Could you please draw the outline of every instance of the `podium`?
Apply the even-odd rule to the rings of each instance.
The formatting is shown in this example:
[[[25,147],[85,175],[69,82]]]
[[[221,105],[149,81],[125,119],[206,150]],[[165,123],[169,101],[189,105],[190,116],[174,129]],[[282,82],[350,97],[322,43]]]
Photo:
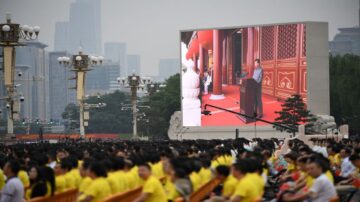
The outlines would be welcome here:
[[[240,87],[240,113],[244,114],[248,116],[252,117],[254,116],[255,108],[255,96],[257,85],[258,85],[256,81],[252,78],[248,78],[246,79],[242,79],[242,83]],[[253,122],[256,120],[255,119],[242,116],[238,116],[243,122],[248,123]]]

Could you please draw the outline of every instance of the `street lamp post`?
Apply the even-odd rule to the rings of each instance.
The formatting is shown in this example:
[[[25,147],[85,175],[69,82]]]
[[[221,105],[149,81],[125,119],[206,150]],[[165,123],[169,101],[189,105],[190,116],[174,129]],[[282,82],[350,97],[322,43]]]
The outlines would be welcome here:
[[[145,86],[145,85],[151,82],[151,79],[147,77],[141,77],[138,75],[132,74],[134,75],[131,75],[126,78],[117,78],[118,82],[127,88],[130,88],[131,92],[132,111],[133,113],[133,139],[137,139],[139,138],[137,132],[137,90],[141,88],[142,90]]]
[[[15,64],[15,46],[22,46],[27,45],[21,42],[27,41],[36,40],[40,31],[40,27],[38,26],[31,27],[27,25],[20,26],[19,24],[13,23],[11,21],[11,16],[8,12],[6,15],[6,23],[0,23],[0,44],[3,48],[3,63],[4,81],[6,89],[7,97],[7,104],[9,111],[7,119],[7,134],[5,138],[8,139],[14,138],[13,125],[14,117],[14,113],[19,113],[14,111],[14,103],[16,103],[14,100],[15,93],[14,86]]]
[[[66,67],[69,66],[76,74],[76,96],[79,106],[80,110],[80,136],[83,140],[85,138],[84,117],[84,110],[85,88],[85,78],[86,72],[91,71],[90,66],[92,66],[103,63],[104,57],[100,56],[90,56],[85,54],[84,55],[80,47],[80,52],[79,50],[78,54],[72,55],[71,60],[70,62],[70,57],[65,56],[61,57],[58,58],[58,62]]]

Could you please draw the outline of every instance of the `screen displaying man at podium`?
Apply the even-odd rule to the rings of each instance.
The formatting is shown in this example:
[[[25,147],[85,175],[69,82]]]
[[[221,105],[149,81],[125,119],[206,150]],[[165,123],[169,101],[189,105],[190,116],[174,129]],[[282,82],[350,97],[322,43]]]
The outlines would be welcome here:
[[[196,89],[188,89],[192,81],[188,81],[184,71],[182,75],[182,114],[190,114],[191,109],[196,108],[197,126],[237,126],[268,125],[268,123],[257,121],[256,117],[273,123],[278,116],[277,111],[281,111],[284,101],[292,95],[297,94],[301,96],[305,102],[308,102],[307,93],[307,81],[310,77],[307,71],[307,50],[306,41],[310,37],[306,35],[306,30],[312,30],[302,23],[255,26],[220,29],[211,29],[187,30],[181,32],[181,62],[184,67],[191,61],[194,65],[194,78],[204,82],[206,88],[202,90]],[[183,116],[183,126],[195,126],[194,115]],[[206,109],[212,112],[210,117],[205,114],[205,106],[211,105],[222,109],[212,108]],[[240,113],[244,116],[229,113],[229,111]],[[203,115],[199,109],[199,102]],[[185,100],[184,96],[188,96]]]
[[[259,59],[255,59],[255,69],[252,77],[256,82],[257,85],[255,85],[255,109],[254,109],[257,115],[257,118],[261,118],[263,117],[263,113],[262,96],[262,84],[263,74],[263,70],[260,64],[260,60]]]

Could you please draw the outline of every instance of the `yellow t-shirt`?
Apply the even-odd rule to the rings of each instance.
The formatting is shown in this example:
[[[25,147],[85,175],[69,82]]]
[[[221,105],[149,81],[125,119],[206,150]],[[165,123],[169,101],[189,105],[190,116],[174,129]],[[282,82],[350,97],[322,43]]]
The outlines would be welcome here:
[[[242,202],[251,202],[258,198],[259,197],[261,197],[261,195],[259,192],[260,189],[256,183],[254,183],[253,179],[254,178],[248,175],[250,174],[246,174],[242,179],[240,179],[236,187],[233,196],[232,194],[232,198],[237,197],[235,196],[240,196]]]
[[[149,194],[145,201],[146,202],[167,202],[167,197],[161,183],[156,177],[152,176],[150,176],[145,182],[143,186],[142,192],[144,193],[148,193]]]
[[[232,196],[236,188],[236,186],[238,182],[238,180],[234,177],[231,175],[229,175],[226,179],[224,183],[223,184],[222,196],[228,197]]]
[[[264,193],[265,182],[263,177],[260,175],[256,173],[250,173],[248,174],[251,181],[255,184],[257,189],[258,189],[258,193],[261,194],[258,196],[262,196]]]
[[[116,170],[113,174],[115,178],[119,183],[119,188],[118,192],[124,192],[128,190],[129,190],[128,179],[125,172],[121,170],[117,171]]]
[[[120,186],[120,181],[115,177],[117,176],[113,174],[115,173],[108,173],[107,180],[110,186],[111,192],[113,194],[119,193],[122,190]]]
[[[130,171],[133,175],[134,180],[135,184],[135,187],[142,186],[144,184],[144,180],[141,180],[143,179],[139,177],[138,172],[138,166],[134,166]]]
[[[0,169],[0,189],[1,191],[4,186],[5,184],[5,177],[1,168]]]
[[[199,175],[201,179],[201,185],[203,185],[210,181],[212,178],[212,172],[210,168],[206,168],[202,167],[199,173]]]
[[[75,188],[76,188],[76,184],[75,179],[71,173],[70,172],[66,172],[68,173],[64,174],[65,180],[65,185],[66,189]]]
[[[107,180],[103,177],[99,177],[95,179],[94,179],[88,188],[85,190],[84,195],[87,196],[92,196],[93,198],[91,202],[97,202],[102,200],[111,195],[111,190]]]
[[[82,178],[79,188],[79,193],[84,193],[87,188],[91,185],[92,181],[93,180],[89,177],[86,177]]]
[[[155,178],[160,178],[164,176],[165,176],[163,169],[163,165],[161,161],[158,162],[154,164],[151,164],[151,169],[153,176],[157,177]]]
[[[178,197],[180,196],[178,192],[176,190],[175,184],[172,182],[170,176],[166,176],[164,185],[164,189],[167,196],[167,199],[173,201]]]
[[[69,173],[72,175],[72,176],[74,180],[74,184],[77,189],[80,185],[81,181],[81,178],[82,180],[79,170],[77,168],[72,169]]]
[[[190,180],[192,184],[193,190],[194,191],[196,191],[201,187],[202,183],[201,179],[199,174],[195,172],[192,172],[190,175]]]
[[[127,172],[125,172],[125,176],[127,180],[127,183],[128,189],[132,189],[136,187],[137,187],[137,180],[136,176],[133,172],[129,171]]]
[[[23,184],[24,188],[29,186],[30,184],[29,178],[27,172],[23,170],[20,170],[18,173],[18,177]]]
[[[60,176],[56,176],[55,179],[55,184],[56,188],[55,191],[59,193],[59,192],[63,192],[66,188],[66,180],[64,175],[58,175]]]

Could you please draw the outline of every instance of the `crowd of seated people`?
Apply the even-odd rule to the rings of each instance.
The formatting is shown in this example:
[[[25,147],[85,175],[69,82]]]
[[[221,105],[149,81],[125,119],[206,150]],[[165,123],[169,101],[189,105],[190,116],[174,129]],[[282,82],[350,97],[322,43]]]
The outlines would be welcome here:
[[[0,201],[19,201],[28,200],[38,197],[51,196],[73,188],[78,190],[77,201],[85,202],[96,201],[102,201],[108,197],[119,193],[123,193],[138,187],[142,187],[142,192],[134,201],[152,201],[156,202],[169,201],[174,201],[181,197],[184,201],[189,201],[192,194],[199,190],[210,181],[216,179],[220,184],[214,189],[209,191],[206,201],[229,201],[233,202],[246,201],[252,202],[259,201],[329,201],[340,196],[342,200],[351,201],[359,201],[359,194],[360,145],[358,140],[344,140],[340,141],[330,140],[313,141],[317,144],[311,148],[300,140],[292,140],[288,142],[289,149],[284,154],[280,153],[282,142],[276,139],[255,139],[251,141],[242,138],[235,140],[201,140],[163,141],[153,142],[149,141],[87,142],[79,142],[71,141],[54,144],[47,143],[19,144],[0,147],[0,182],[1,196]]]

